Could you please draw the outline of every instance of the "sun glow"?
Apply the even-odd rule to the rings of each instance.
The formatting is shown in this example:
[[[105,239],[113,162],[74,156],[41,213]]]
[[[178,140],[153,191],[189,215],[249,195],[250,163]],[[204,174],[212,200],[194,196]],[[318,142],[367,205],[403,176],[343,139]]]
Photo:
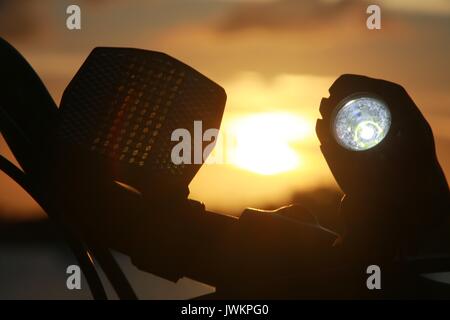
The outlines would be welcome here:
[[[222,83],[227,92],[227,102],[216,145],[208,159],[213,161],[203,165],[189,186],[191,199],[201,199],[211,211],[235,215],[239,215],[245,207],[261,207],[274,204],[285,204],[292,200],[292,195],[296,192],[326,185],[334,185],[334,180],[320,151],[320,145],[314,130],[316,120],[320,115],[318,108],[319,98],[328,94],[328,88],[335,78],[290,74],[280,74],[270,77],[253,72],[242,72]]]
[[[226,129],[227,133],[233,137],[234,143],[227,150],[230,163],[239,168],[264,175],[272,175],[292,170],[301,165],[302,159],[298,149],[294,148],[296,143],[306,138],[311,132],[311,127],[307,121],[301,117],[297,115],[289,113],[277,113],[265,112],[236,118],[230,122]]]

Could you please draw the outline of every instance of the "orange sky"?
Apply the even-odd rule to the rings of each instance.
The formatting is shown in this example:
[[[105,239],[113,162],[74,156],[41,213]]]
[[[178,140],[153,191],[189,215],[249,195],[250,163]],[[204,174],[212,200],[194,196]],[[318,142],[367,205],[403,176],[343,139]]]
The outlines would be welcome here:
[[[260,206],[288,201],[293,192],[326,184],[333,185],[333,179],[322,157],[313,130],[319,102],[335,78],[342,73],[358,73],[402,83],[409,92],[431,124],[436,137],[439,158],[447,176],[450,176],[450,49],[450,0],[415,1],[379,1],[382,11],[382,29],[378,31],[367,31],[365,24],[367,2],[354,0],[301,1],[289,0],[244,0],[108,1],[78,1],[82,11],[82,31],[68,31],[65,27],[65,9],[72,1],[29,1],[0,1],[0,34],[18,48],[36,69],[58,103],[65,87],[90,51],[96,46],[128,46],[163,51],[191,65],[223,86],[229,95],[222,127],[226,130],[235,128],[242,119],[257,115],[290,115],[304,127],[304,133],[283,139],[286,162],[292,155],[291,170],[266,176],[250,170],[244,163],[254,161],[248,154],[239,167],[233,164],[204,166],[191,184],[191,197],[204,201],[208,208],[228,213],[237,213],[247,206]],[[0,212],[24,216],[36,206],[13,182],[1,175]],[[3,143],[0,147],[3,153],[8,153]],[[283,128],[283,121],[281,116],[278,128]],[[264,159],[269,159],[271,154],[263,154]]]

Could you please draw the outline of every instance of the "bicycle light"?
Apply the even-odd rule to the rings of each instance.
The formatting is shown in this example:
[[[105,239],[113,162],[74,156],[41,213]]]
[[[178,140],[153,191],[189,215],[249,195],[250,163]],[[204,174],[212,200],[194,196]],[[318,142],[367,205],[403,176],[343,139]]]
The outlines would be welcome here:
[[[448,215],[449,201],[449,189],[436,155],[433,133],[430,126],[404,88],[397,84],[383,80],[348,74],[338,78],[329,89],[330,97],[322,99],[320,106],[321,119],[317,120],[316,131],[321,144],[321,150],[332,173],[345,195],[340,208],[350,237],[368,247],[371,240],[374,247],[381,248],[379,254],[394,254],[398,248],[399,243],[408,243],[409,249],[417,247],[420,237],[429,235],[434,230],[432,226],[439,226]],[[383,230],[383,235],[379,234],[374,230]]]
[[[186,128],[193,134],[194,121],[201,120],[204,129],[219,128],[226,100],[224,89],[187,65],[163,53],[138,49],[122,48],[96,48],[91,53],[65,91],[62,99],[60,111],[61,119],[58,135],[63,144],[68,143],[76,149],[76,153],[89,154],[89,166],[106,173],[116,180],[141,190],[163,191],[166,187],[177,189],[185,189],[202,164],[174,164],[171,160],[171,150],[175,142],[171,142],[171,133],[178,128]]]
[[[387,195],[397,188],[404,191],[411,188],[415,190],[423,188],[424,184],[418,174],[425,168],[440,168],[437,162],[431,128],[412,100],[401,86],[391,82],[355,75],[343,75],[333,83],[330,89],[330,97],[322,99],[320,107],[322,118],[317,121],[316,129],[318,137],[321,143],[321,149],[333,174],[345,193],[379,196],[381,192]]]

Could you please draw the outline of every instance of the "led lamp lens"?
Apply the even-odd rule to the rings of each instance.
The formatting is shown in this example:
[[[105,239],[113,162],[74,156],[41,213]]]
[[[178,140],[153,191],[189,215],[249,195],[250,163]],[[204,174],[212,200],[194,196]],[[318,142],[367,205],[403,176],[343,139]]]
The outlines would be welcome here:
[[[333,124],[333,130],[336,141],[342,146],[347,149],[355,151],[363,151],[374,147],[380,143],[386,136],[391,125],[391,115],[388,106],[382,101],[376,98],[363,96],[346,100],[337,107],[337,112]]]

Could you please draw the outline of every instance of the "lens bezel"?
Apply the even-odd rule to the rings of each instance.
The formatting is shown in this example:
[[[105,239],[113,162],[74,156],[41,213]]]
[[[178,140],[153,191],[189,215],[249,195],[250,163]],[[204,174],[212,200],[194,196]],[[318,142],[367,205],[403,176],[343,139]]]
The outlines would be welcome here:
[[[387,138],[389,134],[392,129],[392,112],[388,104],[384,99],[377,95],[369,92],[358,92],[350,95],[341,100],[336,106],[333,110],[331,115],[330,128],[333,137],[337,144],[347,150],[353,152],[365,152],[370,151],[380,146]],[[352,148],[343,142],[337,135],[336,125],[337,115],[346,104],[351,101],[360,98],[368,98],[376,100],[380,103],[385,106],[389,116],[389,126],[385,135],[378,143],[366,149],[356,149]]]

